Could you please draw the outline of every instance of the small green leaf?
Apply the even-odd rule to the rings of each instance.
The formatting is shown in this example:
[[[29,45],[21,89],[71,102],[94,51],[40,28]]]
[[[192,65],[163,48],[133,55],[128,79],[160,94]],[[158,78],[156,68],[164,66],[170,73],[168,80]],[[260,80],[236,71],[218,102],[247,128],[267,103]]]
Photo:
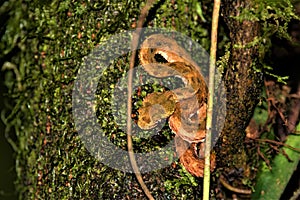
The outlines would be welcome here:
[[[201,6],[201,2],[196,2],[196,11],[199,16],[203,22],[206,22],[206,19],[204,18]]]

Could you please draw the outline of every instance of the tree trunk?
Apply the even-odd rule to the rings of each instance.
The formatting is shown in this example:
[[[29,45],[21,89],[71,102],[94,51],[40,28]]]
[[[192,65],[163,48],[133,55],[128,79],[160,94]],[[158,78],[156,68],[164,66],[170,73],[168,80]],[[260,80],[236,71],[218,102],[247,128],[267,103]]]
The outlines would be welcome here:
[[[251,8],[251,1],[247,0],[245,1],[225,0],[223,3],[221,13],[222,11],[223,18],[230,32],[231,48],[230,56],[224,78],[225,82],[227,99],[227,113],[224,126],[219,143],[220,143],[218,155],[218,165],[222,168],[224,168],[223,172],[230,172],[233,168],[240,169],[240,168],[245,169],[248,158],[246,154],[244,142],[245,136],[245,129],[251,118],[259,96],[261,92],[262,75],[254,69],[259,66],[258,50],[259,46],[254,42],[256,38],[260,36],[260,24],[256,21],[241,19],[240,15],[243,10]]]

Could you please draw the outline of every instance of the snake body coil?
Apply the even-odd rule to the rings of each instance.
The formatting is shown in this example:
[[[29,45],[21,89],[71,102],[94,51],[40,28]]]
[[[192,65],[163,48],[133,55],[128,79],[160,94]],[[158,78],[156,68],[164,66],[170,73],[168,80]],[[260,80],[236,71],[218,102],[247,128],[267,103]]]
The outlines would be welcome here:
[[[175,76],[180,78],[184,84],[184,87],[178,88],[171,91],[159,92],[155,92],[150,94],[144,99],[142,107],[138,109],[139,115],[138,124],[141,129],[149,129],[154,127],[158,121],[165,118],[169,118],[169,128],[176,134],[175,138],[176,150],[180,157],[180,161],[189,172],[194,175],[199,177],[203,176],[204,159],[201,154],[197,150],[197,145],[204,141],[206,132],[205,128],[206,118],[206,111],[208,91],[205,81],[196,63],[191,58],[187,52],[172,39],[161,34],[155,34],[150,36],[142,43],[139,55],[140,62],[146,72],[155,77],[160,78]],[[215,166],[215,156],[211,155],[211,169],[213,170]]]

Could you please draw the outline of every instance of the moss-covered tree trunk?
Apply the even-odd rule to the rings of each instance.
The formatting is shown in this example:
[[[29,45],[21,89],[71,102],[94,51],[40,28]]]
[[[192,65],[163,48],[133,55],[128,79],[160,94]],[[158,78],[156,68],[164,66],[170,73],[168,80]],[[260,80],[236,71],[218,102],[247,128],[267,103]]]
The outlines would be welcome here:
[[[5,115],[8,128],[15,130],[17,138],[15,142],[17,183],[21,199],[141,199],[145,198],[133,174],[113,169],[100,162],[87,151],[77,132],[72,114],[72,92],[77,73],[82,65],[82,59],[100,44],[114,34],[135,28],[140,9],[144,5],[144,1],[129,1],[107,0],[103,1],[69,0],[59,0],[52,3],[40,1],[11,0],[1,5],[0,14],[1,19],[8,17],[0,31],[1,40],[0,47],[0,64],[6,63],[7,68],[5,74],[10,97],[14,100],[15,106],[10,114]],[[249,0],[242,1],[224,0],[222,6],[222,16],[230,32],[231,47],[229,59],[224,78],[227,89],[227,117],[218,148],[218,166],[226,173],[235,167],[244,169],[248,160],[244,145],[245,129],[251,117],[260,92],[261,74],[257,72],[259,59],[258,45],[263,42],[256,40],[260,35],[260,27],[258,22],[241,15],[242,11],[251,9],[254,3]],[[156,2],[147,19],[147,26],[171,29],[185,34],[201,44],[205,49],[209,49],[209,30],[211,19],[212,1],[184,0],[166,0]],[[168,167],[147,174],[143,176],[154,197],[160,199],[202,199],[202,180],[193,177],[181,168],[179,164],[174,162]],[[116,81],[128,68],[128,60],[125,54],[116,65],[109,68],[101,83],[97,94],[104,106],[98,108],[99,121],[107,130],[107,137],[118,147],[126,149],[126,135],[116,124],[110,110],[111,91],[116,85]],[[152,149],[142,149],[152,144],[147,139],[134,146],[147,152]],[[225,36],[220,42],[221,50],[228,41]],[[225,35],[227,29],[221,26],[219,35]],[[161,145],[163,142],[153,137],[152,143]],[[169,138],[171,133],[164,130],[159,133],[167,132]],[[271,11],[276,13],[274,6]]]
[[[219,158],[218,161],[219,166],[224,170],[225,174],[234,169],[245,169],[248,159],[248,155],[246,154],[244,142],[246,136],[245,131],[247,125],[253,113],[261,92],[262,80],[262,74],[258,72],[260,59],[258,50],[259,48],[257,40],[260,36],[260,25],[258,21],[248,19],[241,16],[241,13],[253,8],[254,3],[250,0],[241,0],[237,1],[233,0],[224,0],[222,4],[222,16],[229,30],[229,34],[231,42],[230,55],[224,78],[227,91],[227,114],[223,131],[222,132],[220,140],[221,146],[218,153]]]

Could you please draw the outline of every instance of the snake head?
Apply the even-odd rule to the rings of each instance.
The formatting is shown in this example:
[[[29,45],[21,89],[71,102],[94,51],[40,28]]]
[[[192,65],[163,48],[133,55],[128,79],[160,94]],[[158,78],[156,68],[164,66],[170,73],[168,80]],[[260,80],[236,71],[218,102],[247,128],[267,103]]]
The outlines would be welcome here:
[[[140,128],[147,130],[152,128],[156,126],[156,122],[154,121],[153,120],[151,116],[149,111],[151,107],[147,106],[148,107],[142,107],[138,110],[139,116],[138,121],[137,123]]]
[[[175,108],[175,104],[176,104],[174,95],[171,91],[168,91],[164,92],[156,92],[152,93],[145,98],[143,102],[143,105],[138,110],[139,115],[137,125],[142,129],[149,129],[154,128],[157,124],[159,122],[164,119],[168,118],[174,112]]]
[[[155,104],[151,105],[151,104],[145,107],[142,107],[138,110],[139,114],[138,122],[137,123],[140,128],[145,129],[151,129],[155,127],[159,122],[168,117],[169,117],[169,113],[165,110],[163,106],[159,104]]]

